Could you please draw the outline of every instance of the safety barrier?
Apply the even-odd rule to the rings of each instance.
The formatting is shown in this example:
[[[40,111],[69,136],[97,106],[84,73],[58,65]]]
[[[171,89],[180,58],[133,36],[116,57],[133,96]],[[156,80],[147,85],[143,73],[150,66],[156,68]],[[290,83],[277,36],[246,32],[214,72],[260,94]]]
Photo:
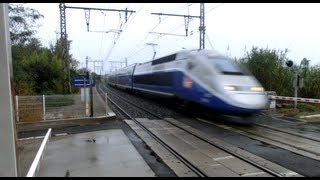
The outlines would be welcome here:
[[[320,99],[316,99],[304,98],[296,97],[298,98],[292,97],[279,96],[269,95],[269,99],[274,100],[282,100],[293,101],[297,100],[297,102],[303,102],[316,103],[320,103]]]
[[[26,177],[35,177],[37,174],[39,170],[40,166],[40,162],[43,158],[43,154],[47,144],[48,144],[49,140],[49,139],[51,136],[51,128],[49,128],[47,132],[39,149],[32,164],[31,165],[31,166],[28,172]]]

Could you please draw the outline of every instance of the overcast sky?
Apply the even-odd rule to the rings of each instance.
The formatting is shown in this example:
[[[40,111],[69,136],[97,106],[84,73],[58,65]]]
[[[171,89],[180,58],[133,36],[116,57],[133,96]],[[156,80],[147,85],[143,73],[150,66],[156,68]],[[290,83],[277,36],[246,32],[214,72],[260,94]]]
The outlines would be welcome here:
[[[84,67],[86,55],[91,60],[103,60],[104,71],[108,72],[117,65],[120,69],[120,63],[114,63],[112,68],[110,61],[123,61],[128,60],[128,65],[133,63],[151,61],[155,48],[157,58],[185,48],[199,48],[199,18],[193,18],[188,25],[189,36],[185,37],[185,25],[183,17],[161,16],[161,22],[158,15],[152,15],[151,13],[179,14],[196,16],[200,16],[200,3],[66,3],[66,6],[114,9],[123,10],[127,8],[136,12],[128,15],[129,19],[125,24],[125,14],[112,11],[90,11],[89,30],[98,32],[87,32],[87,29],[84,10],[66,8],[66,20],[68,39],[72,40],[71,53],[80,63],[80,67]],[[311,60],[311,65],[320,65],[320,4],[315,3],[205,3],[205,24],[206,28],[205,49],[214,49],[233,57],[241,57],[254,46],[265,48],[284,50],[289,49],[288,57],[298,64],[305,57]],[[59,38],[60,28],[60,15],[58,3],[28,3],[24,5],[39,11],[45,17],[40,21],[41,27],[37,29],[37,35],[42,41],[45,46]],[[112,32],[104,33],[111,30],[119,30],[124,29],[117,40],[117,33]],[[152,34],[148,32],[155,32],[175,34],[182,36]],[[96,63],[96,70],[99,74],[101,64]],[[89,68],[93,71],[93,63],[89,63]],[[153,42],[158,46],[145,45]]]

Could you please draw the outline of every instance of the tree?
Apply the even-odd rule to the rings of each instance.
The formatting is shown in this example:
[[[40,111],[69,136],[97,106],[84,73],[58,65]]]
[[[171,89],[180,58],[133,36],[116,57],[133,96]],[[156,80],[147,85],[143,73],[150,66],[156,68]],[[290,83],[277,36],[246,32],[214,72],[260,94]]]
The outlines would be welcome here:
[[[38,27],[37,21],[41,18],[45,17],[42,15],[36,10],[32,8],[27,8],[22,6],[22,4],[9,4],[8,11],[9,9],[9,24],[11,43],[15,45],[16,44],[24,44],[30,41],[32,37],[35,33],[36,32],[33,28]]]
[[[44,16],[39,13],[39,12],[31,8],[26,8],[21,5],[23,4],[9,4],[8,10],[9,18],[9,26],[11,42],[13,68],[14,78],[14,87],[16,95],[31,95],[35,93],[34,89],[36,84],[33,80],[31,74],[26,73],[26,68],[24,62],[25,57],[31,56],[33,51],[38,51],[42,48],[39,40],[33,37],[36,31],[33,29],[38,26],[37,21]]]
[[[69,93],[65,86],[67,78],[66,68],[66,64],[63,59],[62,55],[62,45],[61,40],[57,40],[55,44],[51,44],[48,48],[43,46],[40,40],[34,37],[36,31],[34,30],[38,25],[38,20],[43,17],[39,12],[31,8],[23,7],[22,4],[9,4],[9,15],[10,35],[12,42],[12,56],[14,77],[14,87],[17,95],[51,94],[62,94]],[[77,67],[79,63],[76,59],[72,58],[72,54],[68,54],[67,58],[71,60],[70,69],[71,77],[78,76]],[[68,48],[70,48],[71,41],[68,41]],[[79,91],[76,88],[74,92]]]
[[[319,99],[320,97],[320,67],[319,65],[315,65],[307,68],[303,68],[303,69],[300,75],[303,79],[303,84],[304,84],[302,88],[299,88],[299,96],[302,97],[314,98]]]
[[[279,94],[286,95],[291,95],[293,91],[292,80],[293,76],[289,69],[285,64],[288,59],[286,55],[288,51],[266,49],[255,47],[253,47],[250,53],[247,51],[245,57],[239,59],[238,61],[246,66],[252,73],[260,82],[267,91],[275,91]]]
[[[261,83],[267,91],[276,91],[278,95],[287,96],[293,96],[294,87],[293,86],[294,73],[295,69],[300,69],[300,77],[302,77],[304,86],[301,88],[299,88],[299,97],[316,98],[320,98],[320,66],[315,66],[309,67],[310,60],[304,57],[300,64],[301,65],[294,64],[290,67],[287,67],[286,62],[288,62],[286,55],[288,51],[287,48],[285,51],[266,49],[261,48],[253,47],[251,52],[246,52],[245,56],[235,60],[239,63],[246,66],[252,73]]]

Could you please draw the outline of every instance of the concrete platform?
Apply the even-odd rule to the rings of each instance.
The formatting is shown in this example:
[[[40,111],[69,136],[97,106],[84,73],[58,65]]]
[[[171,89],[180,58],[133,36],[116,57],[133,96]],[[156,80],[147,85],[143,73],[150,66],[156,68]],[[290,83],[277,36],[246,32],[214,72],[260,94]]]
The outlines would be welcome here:
[[[43,160],[42,159],[38,175],[40,177],[62,177],[66,176],[75,177],[148,177],[154,177],[155,174],[141,156],[121,129],[113,129],[109,130],[97,131],[57,137],[52,137],[45,152]]]

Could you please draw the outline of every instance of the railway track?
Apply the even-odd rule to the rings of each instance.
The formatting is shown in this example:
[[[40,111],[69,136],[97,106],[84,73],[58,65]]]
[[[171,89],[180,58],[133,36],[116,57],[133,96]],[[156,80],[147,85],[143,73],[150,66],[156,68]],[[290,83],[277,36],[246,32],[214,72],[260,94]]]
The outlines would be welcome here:
[[[282,177],[301,176],[301,175],[255,155],[222,141],[208,137],[203,133],[174,119],[162,117],[137,105],[118,95],[110,90],[108,90],[108,100],[120,109],[127,117],[125,121],[146,143],[159,157],[163,161],[179,176],[196,176],[200,177],[213,176],[253,176]],[[140,112],[149,118],[142,118],[134,117],[128,113],[109,97],[112,97],[121,101],[122,106],[128,107],[133,108]],[[107,89],[100,84],[97,90],[104,93]]]
[[[137,125],[136,129],[138,128],[142,130],[149,136],[157,143],[161,145],[164,149],[166,151],[165,154],[170,154],[171,162],[176,162],[175,167],[179,166],[178,167],[178,169],[183,169],[183,172],[180,171],[176,174],[180,174],[180,176],[201,177],[206,177],[207,175],[189,161],[182,156],[159,138],[151,131],[147,128],[140,122],[129,114],[114,101],[109,97],[108,96],[108,100],[118,108],[125,116],[132,121]],[[142,112],[143,108],[139,107],[119,96],[117,96],[114,92],[113,95],[115,95],[119,98],[132,105]],[[145,112],[152,115],[156,118],[158,118],[158,116],[153,114],[152,112],[146,111]],[[103,92],[100,85],[98,89],[98,92]],[[125,121],[128,123],[128,120]],[[111,92],[113,91],[108,91]]]
[[[294,129],[288,130],[289,129],[279,128],[274,127],[264,124],[252,123],[251,126],[240,126],[229,124],[228,125],[215,123],[211,121],[205,120],[200,118],[196,118],[202,121],[230,131],[234,132],[268,144],[274,145],[283,149],[302,155],[302,156],[311,158],[316,160],[320,160],[320,139],[313,135],[304,135],[300,132],[295,132]],[[159,117],[162,118],[164,117]]]
[[[284,130],[261,124],[254,123],[254,126],[246,127],[227,125],[218,124],[211,121],[206,120],[202,119],[197,119],[202,121],[221,128],[226,129],[260,141],[282,148],[300,155],[308,157],[316,160],[320,160],[320,139],[315,137],[299,134],[293,131]]]

